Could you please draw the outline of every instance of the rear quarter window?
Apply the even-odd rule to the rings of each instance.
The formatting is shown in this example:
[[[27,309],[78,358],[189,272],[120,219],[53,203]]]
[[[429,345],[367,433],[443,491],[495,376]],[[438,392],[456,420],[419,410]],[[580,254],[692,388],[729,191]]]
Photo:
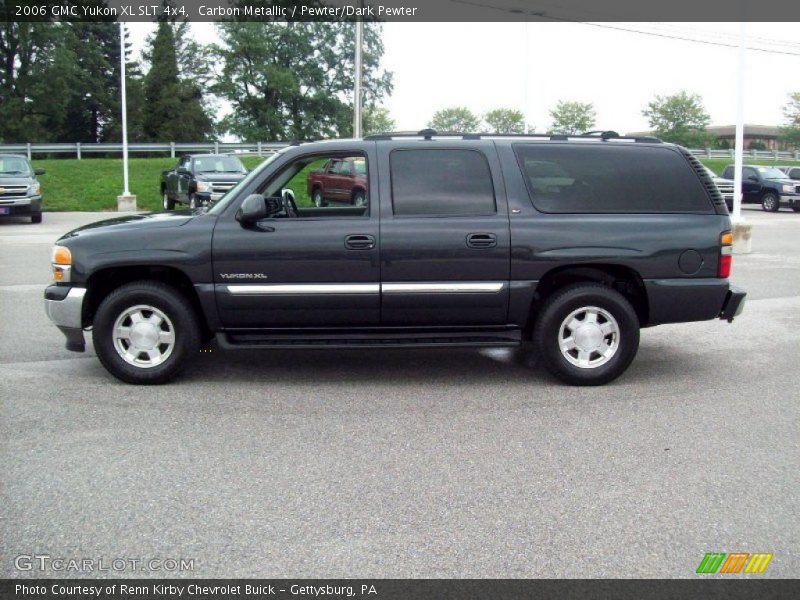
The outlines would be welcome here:
[[[697,175],[682,156],[669,148],[658,148],[608,143],[600,145],[515,144],[514,150],[534,206],[543,213],[714,213],[713,206]]]

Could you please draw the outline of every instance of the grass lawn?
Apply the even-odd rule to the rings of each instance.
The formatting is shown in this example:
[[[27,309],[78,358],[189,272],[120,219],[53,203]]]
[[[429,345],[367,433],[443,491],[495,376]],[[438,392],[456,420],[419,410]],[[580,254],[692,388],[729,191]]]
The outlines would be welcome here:
[[[43,207],[46,211],[116,211],[116,197],[122,192],[122,158],[107,159],[89,158],[84,160],[67,159],[32,160],[33,167],[46,169],[46,174],[38,177],[42,185],[44,202]],[[178,160],[166,156],[165,158],[129,158],[129,183],[130,191],[137,196],[137,204],[140,209],[149,210],[161,210],[160,182],[162,171],[173,168]],[[248,169],[258,165],[264,159],[259,157],[242,157],[242,161]]]
[[[122,192],[122,159],[107,159],[89,158],[84,160],[67,159],[33,160],[33,166],[46,169],[46,174],[39,177],[42,185],[44,200],[44,209],[48,211],[116,211],[116,196]],[[161,210],[161,201],[159,187],[162,170],[174,168],[177,159],[167,158],[129,158],[130,191],[137,195],[138,208],[145,210]],[[293,190],[298,206],[312,206],[306,188],[306,178],[308,171],[317,168],[321,165],[320,161],[308,165],[285,186]],[[733,160],[728,159],[701,159],[702,162],[718,174]],[[753,160],[745,157],[745,164],[798,164],[784,159],[775,160]],[[252,169],[265,159],[248,155],[241,160],[247,168]]]

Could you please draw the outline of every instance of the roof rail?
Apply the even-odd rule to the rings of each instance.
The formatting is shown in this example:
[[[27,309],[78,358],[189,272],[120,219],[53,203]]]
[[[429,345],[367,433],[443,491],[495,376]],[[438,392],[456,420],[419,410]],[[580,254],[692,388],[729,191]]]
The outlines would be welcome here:
[[[364,136],[364,140],[378,141],[383,140],[390,140],[396,138],[422,137],[426,140],[430,140],[434,137],[457,137],[467,140],[479,140],[485,138],[522,138],[545,139],[553,141],[566,141],[570,139],[593,138],[605,141],[615,139],[646,143],[662,143],[659,138],[648,136],[641,136],[635,137],[623,136],[614,131],[608,130],[591,131],[580,134],[563,134],[547,133],[543,134],[531,133],[519,134],[485,133],[436,132],[432,129],[424,129],[417,132],[406,131],[398,132],[385,132]]]

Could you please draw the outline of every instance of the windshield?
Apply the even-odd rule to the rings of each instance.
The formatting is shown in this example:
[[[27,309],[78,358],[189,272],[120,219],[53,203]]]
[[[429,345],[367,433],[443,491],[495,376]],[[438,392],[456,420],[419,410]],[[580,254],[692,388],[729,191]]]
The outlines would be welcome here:
[[[24,175],[26,176],[30,175],[30,170],[26,159],[20,157],[6,156],[4,157],[0,157],[0,175]]]
[[[257,167],[250,172],[247,176],[230,190],[221,198],[212,204],[208,211],[209,214],[220,214],[230,202],[232,198],[236,197],[239,190],[246,186],[262,172],[267,166],[273,162],[282,154],[289,150],[292,147],[286,147],[273,154]]]
[[[774,167],[757,167],[757,169],[763,179],[782,179],[786,178],[786,174],[780,170]]]
[[[194,171],[197,173],[243,173],[247,170],[238,158],[233,156],[203,156],[194,159]]]

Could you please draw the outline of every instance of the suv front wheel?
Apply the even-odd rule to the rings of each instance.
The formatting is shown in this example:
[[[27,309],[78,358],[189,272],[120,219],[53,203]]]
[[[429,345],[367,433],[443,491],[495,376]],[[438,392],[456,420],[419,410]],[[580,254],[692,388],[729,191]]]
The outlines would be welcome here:
[[[173,287],[156,281],[138,281],[121,286],[106,297],[98,308],[93,321],[93,343],[100,361],[111,374],[124,382],[138,384],[155,384],[164,383],[175,377],[200,347],[200,330],[194,309],[188,300]]]
[[[762,198],[762,210],[769,212],[777,212],[780,207],[780,202],[778,196],[772,192],[764,194]]]
[[[598,284],[575,284],[558,291],[548,298],[540,312],[534,328],[533,339],[537,352],[548,371],[565,382],[574,385],[599,385],[612,381],[625,371],[637,353],[639,342],[639,322],[635,311],[629,301],[620,293],[606,286]]]

